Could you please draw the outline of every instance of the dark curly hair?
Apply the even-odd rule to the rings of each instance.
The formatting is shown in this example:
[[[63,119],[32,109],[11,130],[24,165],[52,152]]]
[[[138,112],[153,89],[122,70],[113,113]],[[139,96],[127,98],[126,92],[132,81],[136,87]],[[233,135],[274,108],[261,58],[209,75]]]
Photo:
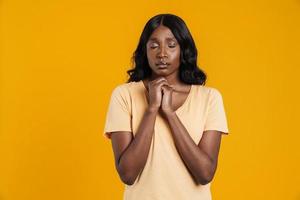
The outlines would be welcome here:
[[[151,18],[146,24],[144,28],[140,37],[138,45],[133,55],[132,60],[134,63],[135,67],[127,71],[127,73],[130,77],[127,82],[138,81],[142,80],[151,76],[152,71],[149,65],[146,52],[146,45],[148,40],[152,33],[159,25],[163,25],[169,28],[175,37],[179,44],[181,50],[180,54],[180,58],[179,77],[182,82],[189,84],[205,85],[206,79],[207,77],[204,71],[197,67],[197,50],[193,39],[184,21],[179,17],[175,15],[171,14],[160,14]]]

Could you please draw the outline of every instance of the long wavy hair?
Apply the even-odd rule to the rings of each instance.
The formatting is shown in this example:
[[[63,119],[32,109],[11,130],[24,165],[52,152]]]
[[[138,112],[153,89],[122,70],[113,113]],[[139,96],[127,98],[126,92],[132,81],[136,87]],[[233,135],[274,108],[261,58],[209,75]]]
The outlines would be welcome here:
[[[180,46],[180,56],[179,77],[182,82],[189,84],[205,85],[206,79],[207,77],[204,71],[197,67],[197,51],[194,40],[185,23],[181,18],[175,15],[171,14],[160,14],[151,18],[146,24],[144,28],[140,37],[138,45],[131,59],[133,63],[134,67],[126,72],[130,76],[127,82],[138,81],[142,80],[151,76],[152,72],[148,62],[146,45],[150,36],[153,32],[159,25],[163,25],[169,28],[175,37],[178,42]]]

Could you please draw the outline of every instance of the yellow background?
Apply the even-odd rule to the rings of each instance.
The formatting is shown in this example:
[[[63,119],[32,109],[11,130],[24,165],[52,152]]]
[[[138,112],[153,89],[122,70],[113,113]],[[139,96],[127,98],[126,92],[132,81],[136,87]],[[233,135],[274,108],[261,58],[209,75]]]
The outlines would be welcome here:
[[[131,57],[145,23],[151,17],[159,13],[173,13],[182,17],[187,24],[195,40],[199,53],[199,64],[208,74],[207,86],[218,88],[222,93],[231,135],[223,137],[219,158],[218,168],[212,184],[212,195],[215,200],[300,200],[300,194],[299,108],[300,26],[300,0],[260,0],[185,1],[181,0],[121,1],[71,0],[26,1],[4,0],[1,4],[1,122],[0,147],[0,200],[77,200],[122,199],[123,185],[119,179],[115,169],[110,141],[105,139],[102,135],[106,111],[112,89],[117,85],[126,81]]]

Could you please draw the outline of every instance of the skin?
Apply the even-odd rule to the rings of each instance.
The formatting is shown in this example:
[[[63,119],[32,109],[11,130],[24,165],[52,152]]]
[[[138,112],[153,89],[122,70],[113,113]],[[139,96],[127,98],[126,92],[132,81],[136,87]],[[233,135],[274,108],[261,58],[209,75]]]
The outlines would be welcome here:
[[[152,34],[147,43],[147,56],[150,68],[152,69],[152,76],[148,79],[142,80],[147,90],[148,107],[145,112],[135,136],[130,132],[119,131],[111,133],[111,138],[115,161],[116,168],[121,179],[125,184],[129,185],[133,184],[146,163],[153,134],[156,117],[159,113],[166,120],[171,130],[172,137],[174,141],[177,151],[194,180],[195,184],[205,185],[212,181],[216,170],[221,140],[221,132],[213,130],[204,131],[200,142],[197,144],[193,141],[188,132],[178,117],[175,111],[183,104],[190,90],[191,86],[180,81],[178,76],[180,61],[180,47],[171,31],[167,27],[160,25]],[[159,65],[155,65],[161,61],[170,63],[165,69],[159,69]]]

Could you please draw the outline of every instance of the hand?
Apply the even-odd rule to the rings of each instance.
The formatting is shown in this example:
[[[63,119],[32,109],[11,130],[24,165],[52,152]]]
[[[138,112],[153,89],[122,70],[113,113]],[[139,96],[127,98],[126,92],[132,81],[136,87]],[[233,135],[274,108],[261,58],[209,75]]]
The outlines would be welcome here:
[[[172,107],[172,98],[173,90],[174,90],[173,86],[169,85],[163,85],[162,88],[163,95],[162,98],[162,103],[161,108],[163,113],[165,114],[169,114],[175,112]]]
[[[164,77],[159,77],[159,78],[152,80],[154,81],[149,81],[148,84],[149,106],[149,108],[153,109],[158,111],[161,106],[162,96],[162,86],[165,85],[169,85],[167,81]]]

